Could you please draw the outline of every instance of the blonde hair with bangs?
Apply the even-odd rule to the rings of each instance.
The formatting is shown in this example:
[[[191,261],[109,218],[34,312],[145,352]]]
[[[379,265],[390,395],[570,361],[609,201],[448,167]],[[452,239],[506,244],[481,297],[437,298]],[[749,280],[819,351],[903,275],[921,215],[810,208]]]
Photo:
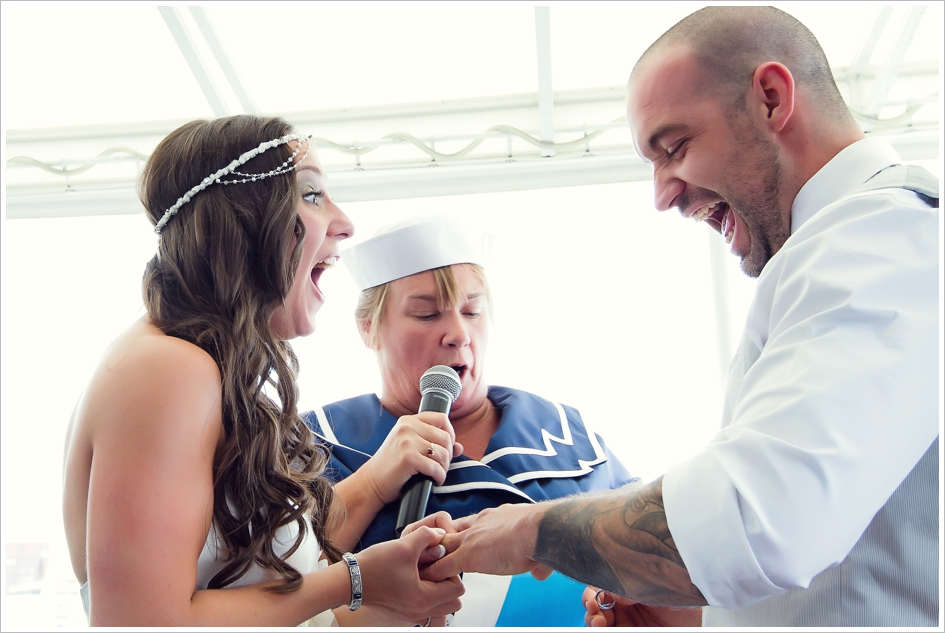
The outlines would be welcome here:
[[[377,335],[387,303],[388,289],[392,281],[363,290],[360,294],[355,312],[356,323],[365,343],[371,349],[377,352],[378,346]],[[430,269],[434,276],[438,308],[442,310],[454,305],[461,299],[458,284],[451,265]],[[483,268],[475,264],[453,264],[459,266],[467,266],[482,282],[490,319],[493,315],[491,290]]]

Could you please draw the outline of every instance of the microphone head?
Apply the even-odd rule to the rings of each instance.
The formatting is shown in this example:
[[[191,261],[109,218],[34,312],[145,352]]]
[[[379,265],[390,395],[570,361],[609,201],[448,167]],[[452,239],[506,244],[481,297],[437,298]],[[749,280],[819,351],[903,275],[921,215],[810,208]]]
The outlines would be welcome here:
[[[424,372],[420,379],[419,385],[421,396],[430,391],[434,390],[443,392],[451,398],[451,402],[455,401],[459,396],[462,388],[460,378],[457,372],[448,366],[442,365],[436,365]]]

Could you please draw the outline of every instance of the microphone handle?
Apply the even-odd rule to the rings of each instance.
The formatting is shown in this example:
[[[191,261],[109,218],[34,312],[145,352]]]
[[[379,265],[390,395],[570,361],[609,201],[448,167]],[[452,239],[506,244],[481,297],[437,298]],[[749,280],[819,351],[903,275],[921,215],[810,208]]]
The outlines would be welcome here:
[[[406,526],[423,518],[426,514],[427,506],[433,485],[432,479],[419,473],[412,476],[405,485],[395,528],[395,537],[399,538],[403,530]],[[434,411],[448,415],[452,404],[452,398],[438,390],[430,390],[422,395],[419,412]]]
[[[448,415],[450,411],[452,403],[452,398],[446,392],[436,388],[431,388],[422,395],[419,412],[433,411],[443,413]]]

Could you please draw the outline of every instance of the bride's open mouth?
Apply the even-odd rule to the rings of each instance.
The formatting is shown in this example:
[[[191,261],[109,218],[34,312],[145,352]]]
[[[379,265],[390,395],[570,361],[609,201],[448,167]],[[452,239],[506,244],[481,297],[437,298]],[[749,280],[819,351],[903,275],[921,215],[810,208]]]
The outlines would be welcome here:
[[[332,268],[336,265],[340,258],[338,255],[333,255],[315,264],[310,274],[313,284],[320,295],[323,293],[318,285],[320,278],[326,269]]]

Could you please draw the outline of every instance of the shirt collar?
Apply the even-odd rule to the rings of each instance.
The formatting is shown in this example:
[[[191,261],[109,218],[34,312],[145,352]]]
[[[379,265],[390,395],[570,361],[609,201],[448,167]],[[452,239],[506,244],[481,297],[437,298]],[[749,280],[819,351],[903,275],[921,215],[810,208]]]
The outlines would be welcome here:
[[[839,199],[887,166],[902,162],[899,156],[886,139],[873,137],[860,140],[846,147],[825,165],[800,189],[792,205],[792,233],[796,232],[798,228],[819,210]]]

